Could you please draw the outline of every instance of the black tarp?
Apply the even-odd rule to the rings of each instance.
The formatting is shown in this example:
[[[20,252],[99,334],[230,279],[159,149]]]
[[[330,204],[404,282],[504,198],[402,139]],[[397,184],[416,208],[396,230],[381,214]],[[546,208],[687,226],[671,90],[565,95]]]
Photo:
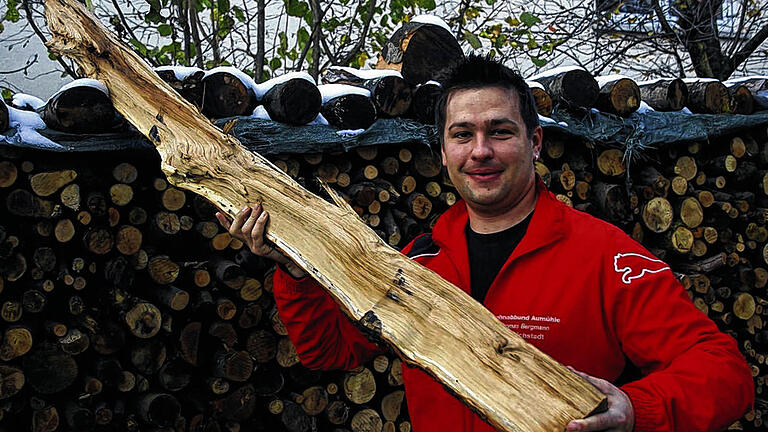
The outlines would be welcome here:
[[[556,112],[551,120],[542,122],[545,131],[552,130],[600,144],[625,149],[630,156],[647,148],[656,148],[672,143],[706,140],[715,136],[725,135],[760,126],[768,126],[768,110],[750,115],[715,115],[651,112],[631,115],[628,119],[591,110],[580,113]],[[380,119],[360,134],[343,133],[331,127],[321,125],[291,126],[270,121],[250,118],[239,118],[230,132],[251,150],[264,155],[284,153],[324,153],[343,152],[353,148],[372,145],[435,145],[437,141],[437,132],[435,127],[404,119]],[[38,132],[58,145],[54,146],[25,141],[22,135],[12,128],[0,136],[0,146],[46,150],[58,152],[83,152],[140,149],[153,149],[152,144],[136,131],[95,135],[72,135],[44,129]],[[223,119],[215,122],[221,126],[231,119]]]

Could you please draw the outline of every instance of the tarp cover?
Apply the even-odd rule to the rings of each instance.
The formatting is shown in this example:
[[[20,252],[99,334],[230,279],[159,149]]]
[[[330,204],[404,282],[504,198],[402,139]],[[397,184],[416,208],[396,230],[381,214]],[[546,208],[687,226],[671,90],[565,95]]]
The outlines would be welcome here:
[[[768,110],[749,115],[714,115],[652,112],[640,113],[624,118],[591,110],[578,114],[562,111],[553,113],[552,121],[543,121],[542,126],[547,130],[555,130],[599,144],[625,149],[629,154],[651,148],[679,142],[698,141],[759,126],[768,126]],[[397,145],[412,144],[435,145],[437,141],[437,132],[435,127],[404,119],[380,119],[367,129],[359,133],[348,131],[339,131],[332,127],[323,125],[292,126],[265,120],[239,117],[231,132],[251,150],[264,155],[283,153],[295,153],[342,152],[357,147],[373,145]],[[95,135],[79,135],[67,134],[45,129],[38,132],[56,145],[46,144],[23,139],[30,134],[22,134],[12,128],[0,135],[0,145],[61,152],[104,151],[135,149],[152,149],[153,145],[136,131]],[[216,122],[220,127],[231,119],[222,119]]]

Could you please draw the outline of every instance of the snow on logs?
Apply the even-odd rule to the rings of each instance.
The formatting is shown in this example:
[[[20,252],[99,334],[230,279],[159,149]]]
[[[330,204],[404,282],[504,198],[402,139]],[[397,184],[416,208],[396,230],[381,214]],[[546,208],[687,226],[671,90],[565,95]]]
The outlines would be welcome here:
[[[321,80],[322,84],[345,84],[363,87],[370,91],[370,97],[373,102],[379,117],[400,117],[407,113],[411,104],[412,92],[411,86],[405,82],[400,73],[394,70],[361,70],[348,67],[333,66],[322,72]]]

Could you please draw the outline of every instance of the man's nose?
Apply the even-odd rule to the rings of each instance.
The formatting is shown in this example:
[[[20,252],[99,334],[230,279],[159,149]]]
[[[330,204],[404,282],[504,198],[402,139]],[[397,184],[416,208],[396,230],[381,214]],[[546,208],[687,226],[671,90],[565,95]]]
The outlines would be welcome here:
[[[477,134],[473,144],[472,152],[471,156],[473,160],[485,160],[489,159],[493,157],[493,150],[489,138],[486,134],[482,133],[481,134]]]

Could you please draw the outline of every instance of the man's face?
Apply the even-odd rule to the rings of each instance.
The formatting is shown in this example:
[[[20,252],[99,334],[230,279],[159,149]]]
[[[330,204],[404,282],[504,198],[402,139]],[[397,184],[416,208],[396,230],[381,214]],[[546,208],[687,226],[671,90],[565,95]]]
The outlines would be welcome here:
[[[541,127],[537,127],[530,140],[520,113],[519,101],[516,92],[499,87],[482,88],[459,90],[452,93],[446,104],[446,119],[443,135],[442,157],[450,178],[459,193],[469,206],[484,213],[502,213],[513,208],[535,184],[534,161],[540,152],[542,137]]]

